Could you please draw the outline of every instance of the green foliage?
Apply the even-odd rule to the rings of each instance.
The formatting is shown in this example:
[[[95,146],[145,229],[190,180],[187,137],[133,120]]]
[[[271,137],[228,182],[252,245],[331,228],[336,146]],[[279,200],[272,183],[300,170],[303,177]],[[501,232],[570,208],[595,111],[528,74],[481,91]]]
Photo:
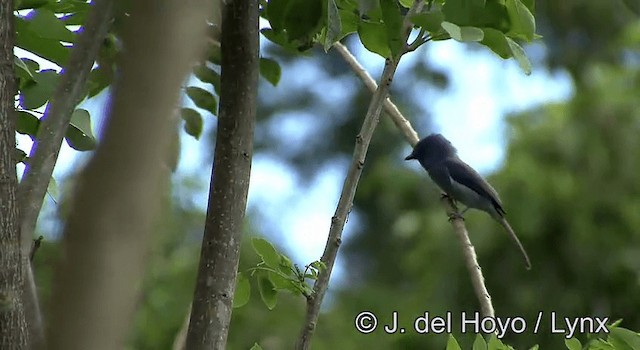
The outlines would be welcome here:
[[[92,133],[90,115],[88,111],[84,109],[76,109],[71,116],[70,124],[67,130],[65,138],[69,146],[77,150],[84,151],[94,149],[96,145],[96,140]]]
[[[185,122],[184,128],[187,133],[197,139],[200,137],[203,129],[203,119],[200,113],[193,109],[189,108],[181,108],[181,117]]]
[[[289,50],[302,51],[310,49],[314,43],[320,43],[327,52],[333,43],[356,31],[365,48],[384,57],[396,57],[409,48],[403,40],[402,26],[408,9],[414,1],[379,0],[363,1],[358,2],[351,0],[315,0],[311,2],[300,0],[269,0],[263,10],[261,15],[269,21],[271,28],[262,30],[264,37]],[[515,58],[525,73],[530,74],[531,66],[523,50],[515,40],[530,42],[536,38],[533,11],[533,1],[511,0],[448,0],[429,3],[422,11],[411,16],[416,29],[421,29],[420,36],[416,42],[417,46],[431,40],[446,40],[451,38],[463,42],[478,42],[486,46],[503,58]]]
[[[242,307],[248,303],[250,298],[250,283],[248,278],[241,272],[239,272],[236,278],[236,287],[234,296],[233,301],[233,307],[236,308]]]
[[[269,310],[275,308],[277,301],[277,296],[279,291],[286,291],[295,295],[310,296],[313,292],[311,288],[306,281],[307,279],[316,280],[320,271],[324,270],[327,267],[321,261],[315,261],[305,267],[303,272],[286,256],[277,251],[275,247],[268,241],[262,238],[252,238],[251,243],[253,249],[260,258],[260,262],[255,266],[250,269],[252,276],[256,274],[259,292],[262,300]],[[250,285],[242,280],[242,285],[238,282],[235,298],[241,298],[238,302],[239,306],[246,304],[245,298],[249,298],[250,290],[249,292]]]
[[[281,76],[281,69],[279,64],[275,60],[267,58],[261,57],[259,65],[260,70],[260,74],[270,83],[274,86],[276,86],[280,80]]]

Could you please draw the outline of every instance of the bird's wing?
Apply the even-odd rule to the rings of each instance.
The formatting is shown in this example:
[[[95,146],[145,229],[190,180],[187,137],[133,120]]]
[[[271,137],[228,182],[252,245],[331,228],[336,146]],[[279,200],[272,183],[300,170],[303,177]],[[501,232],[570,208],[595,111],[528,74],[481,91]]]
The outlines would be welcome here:
[[[448,169],[446,165],[440,164],[441,165],[436,165],[429,167],[427,171],[428,171],[429,175],[434,182],[445,192],[449,195],[453,195],[453,186],[451,182],[451,177]]]
[[[501,214],[505,213],[502,207],[502,204],[496,191],[486,180],[471,167],[458,158],[447,158],[444,162],[452,179],[457,182],[471,189],[480,195],[491,200],[497,211]]]

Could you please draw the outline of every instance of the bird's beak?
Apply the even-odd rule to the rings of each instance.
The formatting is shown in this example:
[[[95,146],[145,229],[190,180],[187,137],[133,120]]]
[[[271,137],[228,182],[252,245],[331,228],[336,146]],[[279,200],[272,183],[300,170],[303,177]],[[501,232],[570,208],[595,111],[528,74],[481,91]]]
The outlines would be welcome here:
[[[412,153],[406,157],[405,158],[406,161],[414,159],[416,159],[413,153]]]

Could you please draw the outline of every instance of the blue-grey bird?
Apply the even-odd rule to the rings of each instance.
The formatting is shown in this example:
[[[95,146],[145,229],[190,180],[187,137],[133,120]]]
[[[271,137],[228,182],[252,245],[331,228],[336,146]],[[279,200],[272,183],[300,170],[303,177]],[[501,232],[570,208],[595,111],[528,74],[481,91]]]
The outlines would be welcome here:
[[[431,179],[450,197],[466,206],[459,215],[464,214],[470,207],[486,212],[503,226],[512,239],[519,248],[524,258],[527,270],[531,268],[529,257],[513,230],[505,218],[505,211],[496,190],[471,167],[458,157],[456,148],[442,134],[431,134],[418,142],[411,153],[405,160],[417,159],[428,173]]]

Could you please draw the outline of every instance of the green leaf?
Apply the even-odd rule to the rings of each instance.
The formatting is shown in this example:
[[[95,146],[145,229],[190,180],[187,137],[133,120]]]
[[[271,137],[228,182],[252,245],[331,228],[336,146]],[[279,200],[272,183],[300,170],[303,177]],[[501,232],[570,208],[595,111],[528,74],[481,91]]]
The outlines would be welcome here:
[[[508,44],[512,51],[514,57],[523,71],[526,75],[530,75],[532,70],[532,66],[523,49],[515,41],[508,37],[506,39]]]
[[[29,135],[33,139],[37,134],[40,122],[39,118],[28,112],[24,111],[18,111],[17,114],[16,127],[16,131],[21,134]]]
[[[405,8],[409,8],[413,5],[414,1],[415,0],[399,0],[399,3]]]
[[[488,47],[502,58],[505,59],[513,57],[513,54],[506,37],[501,31],[491,28],[483,28],[484,35],[483,39],[480,43]]]
[[[284,277],[279,274],[271,272],[267,272],[268,277],[273,285],[274,289],[279,290],[284,290],[289,291],[297,295],[301,293],[300,289],[296,285],[297,281],[290,279]]]
[[[99,66],[98,68],[92,70],[89,74],[89,78],[87,82],[87,87],[88,97],[93,97],[101,92],[112,82],[113,70],[108,67],[103,67]]]
[[[574,338],[569,338],[571,339],[565,339],[565,346],[570,350],[580,350],[582,349],[582,345],[580,341],[578,339]]]
[[[29,23],[23,18],[16,16],[15,19],[16,41],[16,46],[33,53],[62,67],[67,63],[70,52],[70,47],[65,47],[58,39],[46,39],[39,36],[29,28]]]
[[[484,33],[481,28],[471,27],[460,27],[455,24],[445,21],[441,25],[444,30],[454,39],[458,41],[465,42],[476,42],[481,41],[484,37]]]
[[[323,4],[323,0],[289,0],[284,20],[284,27],[288,35],[290,41],[298,40],[304,42],[310,40],[320,29],[322,24]]]
[[[250,284],[248,278],[244,274],[240,272],[237,276],[236,281],[236,285],[235,292],[233,300],[233,308],[238,308],[243,306],[247,304],[250,298]]]
[[[533,15],[525,5],[519,0],[506,0],[506,7],[511,23],[511,27],[508,33],[510,36],[530,41],[534,39],[535,29],[535,19]]]
[[[217,101],[215,97],[208,91],[199,87],[190,86],[186,88],[186,93],[196,106],[205,110],[206,110],[215,115],[217,115]]]
[[[260,350],[264,349],[257,343],[253,343],[255,344],[249,349],[252,350]]]
[[[481,334],[477,334],[473,344],[473,350],[487,350],[487,345],[484,339]]]
[[[513,348],[507,346],[499,339],[497,337],[494,333],[490,337],[488,343],[487,341],[488,350],[504,350],[511,349]]]
[[[614,327],[609,328],[610,334],[609,332],[608,340],[614,345],[616,349],[630,349],[635,350],[640,349],[640,334],[630,330],[624,328]]]
[[[49,0],[21,0],[16,3],[16,5],[15,9],[19,11],[19,10],[36,9],[46,5],[51,1]]]
[[[258,285],[261,297],[262,300],[269,310],[273,310],[275,308],[277,301],[277,292],[274,287],[270,279],[265,276],[261,274],[258,278]]]
[[[342,31],[340,37],[336,40],[340,40],[347,35],[352,33],[357,32],[358,27],[359,17],[356,12],[339,8],[339,13],[342,27]]]
[[[216,45],[208,45],[210,46],[209,51],[207,56],[207,60],[212,63],[219,66],[221,65],[221,50],[220,46]]]
[[[279,32],[284,29],[284,21],[287,10],[287,6],[289,5],[289,0],[268,0],[265,12],[266,16],[269,21],[271,27],[274,31]]]
[[[35,84],[30,84],[23,89],[20,94],[20,105],[25,109],[29,109],[31,110],[36,109],[44,105],[51,97],[56,87],[59,75],[55,70],[42,70],[34,75]]]
[[[58,188],[57,183],[53,176],[51,176],[50,180],[47,187],[47,192],[51,197],[53,201],[57,203],[57,199],[59,196],[59,192]]]
[[[335,42],[339,40],[342,32],[342,27],[340,15],[337,5],[335,0],[327,0],[327,19],[325,40],[323,46],[326,53]]]
[[[361,41],[367,50],[376,53],[385,58],[390,57],[391,53],[387,39],[386,27],[382,24],[364,20],[359,22],[358,27],[358,34]]]
[[[286,33],[282,31],[280,32],[271,29],[265,28],[261,29],[261,33],[269,40],[278,45],[288,50],[297,51],[297,46],[289,42]]]
[[[35,77],[34,76],[29,67],[23,60],[18,57],[14,55],[14,64],[18,70],[20,70],[33,79]],[[19,72],[18,75],[20,75]]]
[[[403,49],[405,44],[402,33],[403,17],[400,13],[400,9],[396,0],[380,0],[381,9],[385,28],[386,28],[387,34],[388,45],[391,51],[391,53],[395,58]]]
[[[260,73],[262,77],[263,77],[270,83],[274,86],[278,84],[281,77],[281,68],[278,62],[272,59],[261,57],[260,60]]]
[[[77,109],[72,113],[70,124],[66,132],[65,138],[70,147],[80,151],[85,151],[94,149],[97,143],[95,138],[92,133],[90,115],[88,111],[84,109]]]
[[[26,163],[28,157],[27,156],[26,152],[16,147],[15,149],[14,147],[14,159],[16,164],[19,163]]]
[[[203,128],[203,119],[199,112],[193,109],[189,108],[181,108],[181,116],[185,123],[184,128],[186,133],[197,139],[201,136]]]
[[[539,345],[537,344],[533,346],[528,350],[539,350]]]
[[[51,39],[69,42],[73,42],[75,39],[75,35],[68,29],[66,27],[63,22],[58,19],[53,12],[45,9],[38,9],[29,14],[28,21],[29,23],[28,28],[35,34],[44,39]]]
[[[433,36],[443,31],[443,29],[441,26],[444,20],[444,14],[440,11],[432,11],[434,12],[423,13],[412,16],[411,19],[413,23],[427,30]]]
[[[281,261],[281,256],[273,246],[271,243],[264,239],[255,237],[252,240],[252,245],[254,250],[262,259],[266,265],[276,270],[279,266]]]
[[[447,343],[446,350],[461,350],[461,349],[456,339],[450,333]]]
[[[490,27],[505,32],[510,28],[509,17],[505,5],[499,1],[493,1],[487,2],[482,7],[478,1],[460,0],[447,0],[441,9],[447,22],[453,23],[461,27],[465,26],[482,27]]]
[[[194,70],[194,75],[201,81],[205,83],[209,83],[215,87],[215,86],[220,84],[220,75],[215,71],[211,69],[205,65],[199,65]]]

